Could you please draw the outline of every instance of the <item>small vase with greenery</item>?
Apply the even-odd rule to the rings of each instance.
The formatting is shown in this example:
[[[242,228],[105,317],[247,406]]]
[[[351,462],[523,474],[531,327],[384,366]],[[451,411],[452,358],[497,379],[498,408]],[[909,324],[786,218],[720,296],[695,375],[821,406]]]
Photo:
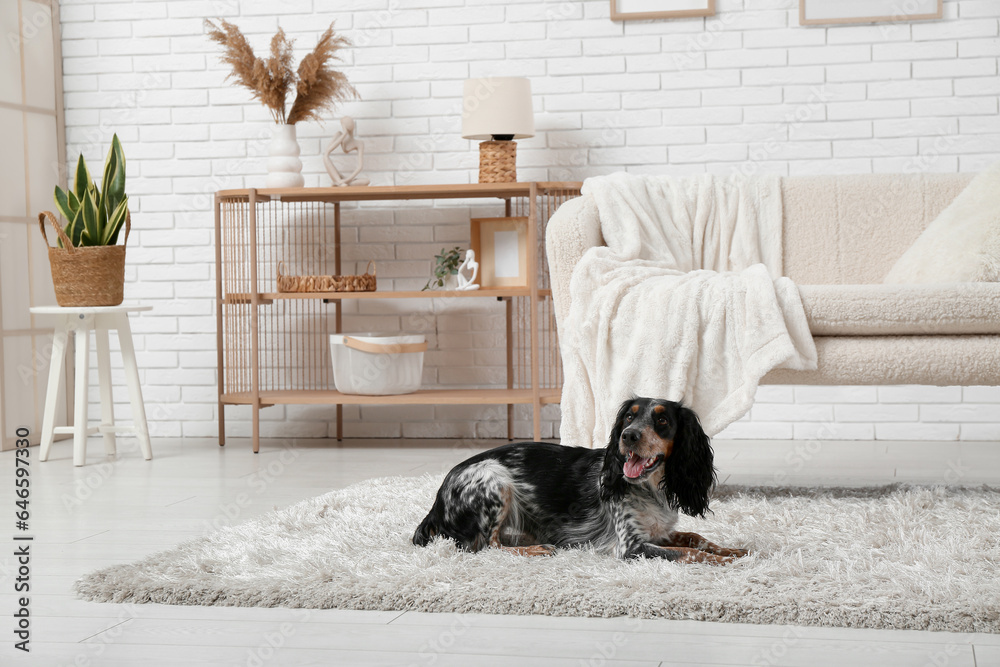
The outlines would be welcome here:
[[[92,178],[82,154],[78,158],[72,189],[64,190],[56,185],[54,192],[55,206],[68,222],[64,228],[60,226],[55,216],[47,210],[39,214],[39,224],[48,244],[44,221],[49,221],[57,232],[57,247],[49,247],[50,264],[57,301],[60,306],[108,306],[120,304],[123,300],[125,249],[130,228],[130,216],[125,188],[126,169],[124,153],[118,137],[114,135],[105,163],[100,187]],[[122,245],[116,245],[123,225],[126,231]]]
[[[435,256],[434,276],[429,280],[422,290],[441,289],[445,287],[446,282],[452,276],[457,276],[459,267],[462,263],[461,247],[455,247],[450,250],[442,249],[441,253]]]

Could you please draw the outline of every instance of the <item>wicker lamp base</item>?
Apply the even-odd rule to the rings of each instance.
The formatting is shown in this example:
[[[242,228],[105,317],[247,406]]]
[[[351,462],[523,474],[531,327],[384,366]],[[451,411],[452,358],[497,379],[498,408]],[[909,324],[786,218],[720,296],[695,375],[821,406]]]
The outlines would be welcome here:
[[[480,160],[479,183],[507,183],[516,182],[516,141],[510,140],[508,141],[484,141],[480,143]]]

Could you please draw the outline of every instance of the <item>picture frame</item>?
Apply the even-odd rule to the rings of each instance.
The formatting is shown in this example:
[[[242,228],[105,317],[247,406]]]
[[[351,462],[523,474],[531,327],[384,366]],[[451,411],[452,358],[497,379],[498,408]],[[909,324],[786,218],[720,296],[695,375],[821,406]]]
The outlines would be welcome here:
[[[711,16],[716,14],[716,0],[610,0],[610,17],[612,21],[643,20]]]
[[[869,23],[880,22],[896,22],[939,19],[943,17],[943,0],[909,0],[903,3],[898,0],[799,0],[799,23],[804,26]]]
[[[528,287],[528,217],[499,217],[497,218],[476,218],[471,220],[471,241],[470,246],[480,267],[479,282],[482,288]]]

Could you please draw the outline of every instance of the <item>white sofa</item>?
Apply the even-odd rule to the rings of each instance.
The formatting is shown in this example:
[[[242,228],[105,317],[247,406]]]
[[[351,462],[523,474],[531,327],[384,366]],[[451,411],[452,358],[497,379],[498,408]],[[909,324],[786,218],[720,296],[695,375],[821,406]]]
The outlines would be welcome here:
[[[761,381],[770,384],[864,385],[869,384],[1000,385],[1000,283],[960,283],[937,285],[882,285],[883,277],[926,227],[971,180],[972,175],[915,174],[795,177],[782,178],[784,272],[798,284],[818,353],[817,371],[774,370]],[[546,246],[557,324],[561,329],[570,305],[569,281],[574,267],[588,248],[603,244],[600,221],[594,202],[584,195],[561,206],[546,226]]]

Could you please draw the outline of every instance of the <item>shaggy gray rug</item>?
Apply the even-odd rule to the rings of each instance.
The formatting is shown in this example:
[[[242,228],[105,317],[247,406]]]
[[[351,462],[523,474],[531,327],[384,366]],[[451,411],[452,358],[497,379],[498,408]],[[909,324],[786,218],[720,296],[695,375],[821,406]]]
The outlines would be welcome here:
[[[623,562],[582,549],[559,551],[556,556],[527,558],[493,550],[473,554],[458,551],[450,541],[438,540],[425,549],[412,546],[408,540],[429,507],[442,476],[394,477],[367,481],[222,530],[131,564],[110,567],[84,576],[74,586],[84,599],[107,602],[465,612],[690,619],[732,622],[987,632],[1000,633],[1000,489],[899,486],[859,489],[822,489],[721,487],[708,520],[683,518],[680,529],[696,531],[719,544],[748,547],[753,553],[732,566],[682,565],[656,560]]]

